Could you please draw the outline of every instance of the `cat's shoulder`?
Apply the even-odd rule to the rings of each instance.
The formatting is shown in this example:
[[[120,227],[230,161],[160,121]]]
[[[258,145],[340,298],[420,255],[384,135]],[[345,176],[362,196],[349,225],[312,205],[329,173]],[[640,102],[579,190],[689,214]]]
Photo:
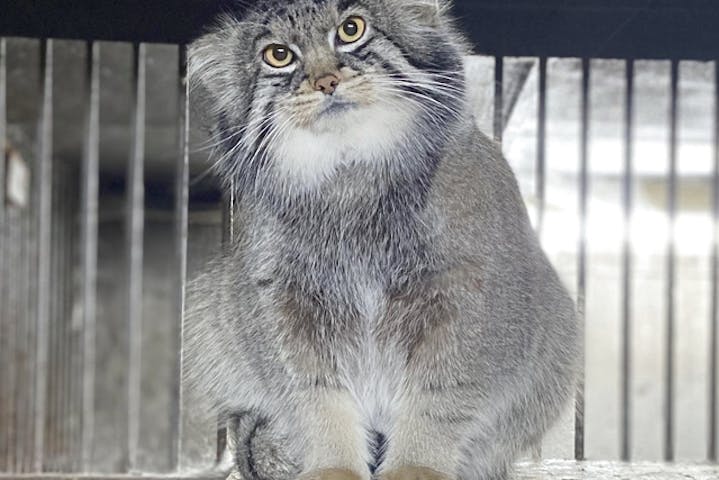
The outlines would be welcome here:
[[[467,120],[456,132],[444,153],[439,165],[435,180],[436,194],[442,196],[458,196],[465,202],[480,202],[501,192],[516,197],[518,190],[513,172],[503,155],[499,144],[489,137],[478,128],[474,119]]]

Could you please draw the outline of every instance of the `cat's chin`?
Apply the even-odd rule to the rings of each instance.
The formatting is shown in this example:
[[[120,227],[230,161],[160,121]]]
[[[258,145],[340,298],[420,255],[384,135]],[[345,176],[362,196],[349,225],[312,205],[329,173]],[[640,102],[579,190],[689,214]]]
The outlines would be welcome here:
[[[356,102],[340,97],[330,97],[322,103],[318,109],[317,116],[318,122],[327,119],[331,119],[336,116],[350,112],[359,106]]]
[[[340,135],[357,123],[360,123],[364,115],[367,115],[367,105],[361,105],[357,102],[343,97],[329,97],[317,106],[311,122],[307,125],[307,129],[316,134],[335,134]]]
[[[378,103],[367,105],[359,105],[350,103],[317,116],[310,126],[297,126],[288,128],[273,149],[274,164],[277,174],[296,186],[311,188],[332,177],[336,167],[347,162],[363,162],[369,165],[388,159],[393,151],[405,143],[406,133],[413,129],[415,112],[409,109],[397,109]]]

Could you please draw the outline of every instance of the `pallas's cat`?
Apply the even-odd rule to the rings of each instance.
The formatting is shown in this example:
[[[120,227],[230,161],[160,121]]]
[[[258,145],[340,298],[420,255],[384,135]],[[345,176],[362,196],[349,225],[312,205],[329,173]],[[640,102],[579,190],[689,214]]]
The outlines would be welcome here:
[[[335,480],[503,479],[514,458],[540,440],[571,395],[579,334],[573,303],[538,244],[512,172],[495,144],[478,131],[466,96],[463,66],[467,43],[453,25],[444,2],[417,0],[265,0],[225,13],[211,30],[190,47],[190,73],[193,91],[202,101],[220,151],[215,169],[238,199],[239,235],[190,287],[185,353],[189,382],[229,416],[236,469],[248,480],[302,479]]]

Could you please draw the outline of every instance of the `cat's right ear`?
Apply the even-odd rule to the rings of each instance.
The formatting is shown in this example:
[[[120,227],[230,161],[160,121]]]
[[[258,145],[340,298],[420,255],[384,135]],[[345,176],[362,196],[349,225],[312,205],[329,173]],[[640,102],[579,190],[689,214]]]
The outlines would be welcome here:
[[[438,26],[441,22],[452,6],[448,0],[401,0],[405,9],[414,16],[418,23],[429,26]]]
[[[201,90],[203,95],[207,95],[218,101],[218,96],[230,86],[234,84],[236,79],[233,71],[238,59],[234,58],[241,29],[239,22],[230,16],[219,17],[214,27],[188,46],[188,79],[191,91]]]

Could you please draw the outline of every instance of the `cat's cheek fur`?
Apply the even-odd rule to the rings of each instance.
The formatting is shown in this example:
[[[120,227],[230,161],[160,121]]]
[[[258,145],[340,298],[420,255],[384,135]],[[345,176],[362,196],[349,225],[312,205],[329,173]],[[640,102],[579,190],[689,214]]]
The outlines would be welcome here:
[[[357,107],[328,119],[321,119],[318,125],[313,128],[290,127],[272,147],[273,166],[278,177],[294,187],[312,189],[331,177],[337,166],[353,162],[381,162],[402,146],[412,127],[413,110],[409,106],[403,109],[393,108],[381,103],[377,103],[370,106]]]

